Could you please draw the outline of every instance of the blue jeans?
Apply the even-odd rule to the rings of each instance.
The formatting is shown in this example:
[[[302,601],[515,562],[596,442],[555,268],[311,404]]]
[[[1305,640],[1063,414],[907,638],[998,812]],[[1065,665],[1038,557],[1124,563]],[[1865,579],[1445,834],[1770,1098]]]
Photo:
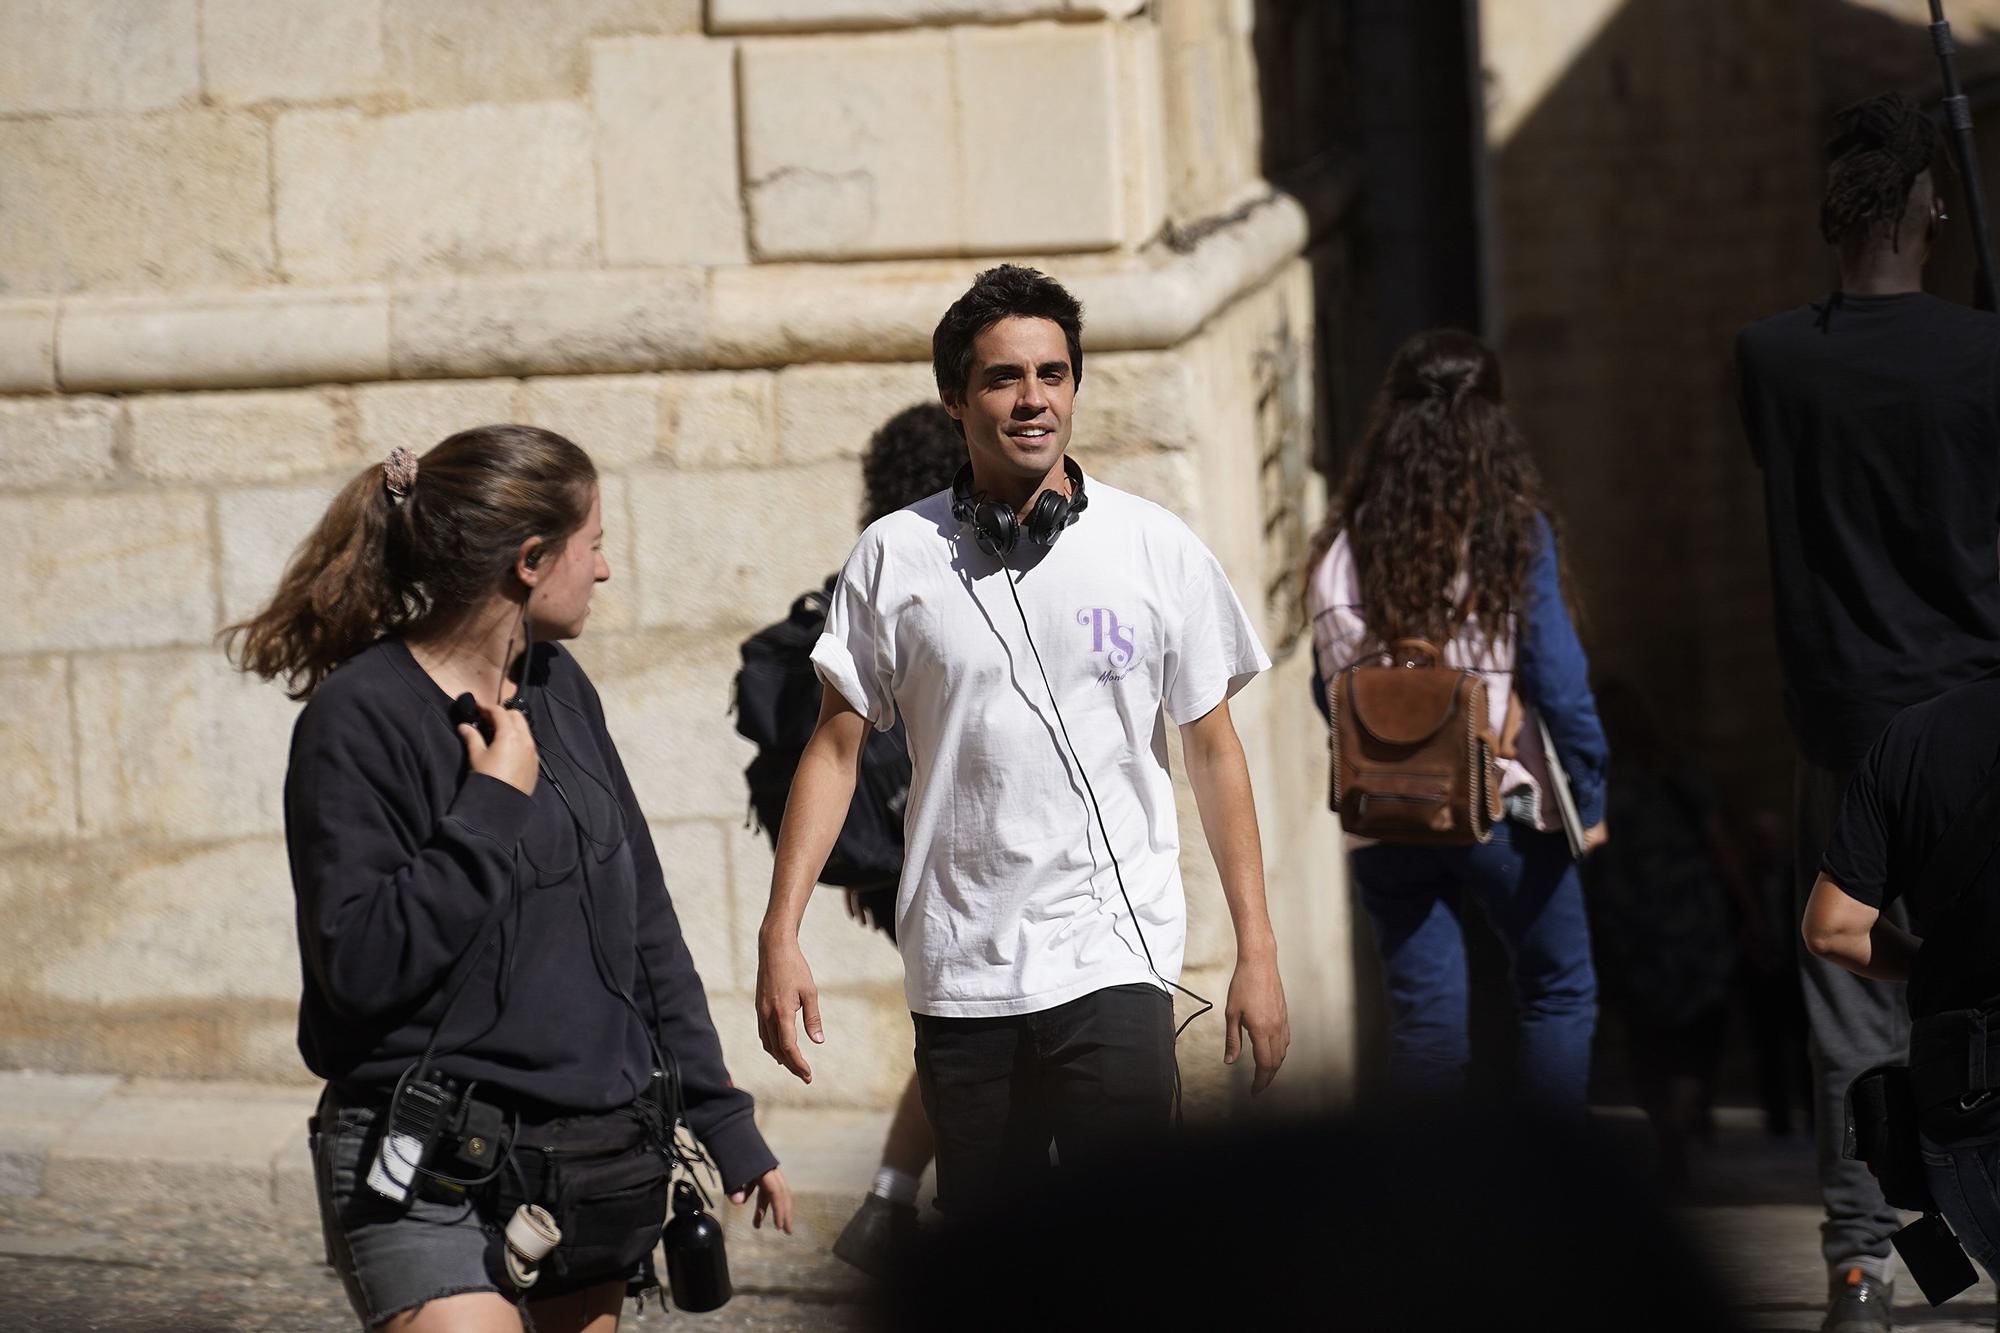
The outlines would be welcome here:
[[[1520,1027],[1520,1066],[1525,1094],[1553,1108],[1580,1111],[1585,1103],[1598,994],[1580,878],[1564,837],[1502,820],[1489,843],[1470,847],[1436,848],[1384,843],[1359,849],[1351,860],[1359,897],[1373,924],[1391,1006],[1391,1077],[1398,1091],[1451,1096],[1462,1089],[1469,1056],[1467,967],[1460,915],[1468,898],[1481,910],[1507,947]]]
[[[1942,1214],[1965,1250],[1989,1275],[1996,1275],[1996,1262],[2000,1260],[2000,1192],[1996,1192],[1996,1181],[2000,1181],[2000,1143],[1986,1142],[1943,1147],[1926,1136],[1921,1139],[1921,1151],[1932,1193]]]

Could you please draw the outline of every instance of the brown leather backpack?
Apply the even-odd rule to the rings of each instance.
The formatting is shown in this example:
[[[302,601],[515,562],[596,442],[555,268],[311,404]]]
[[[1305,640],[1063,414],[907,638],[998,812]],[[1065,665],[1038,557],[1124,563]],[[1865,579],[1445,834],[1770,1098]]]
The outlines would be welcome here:
[[[1424,640],[1398,640],[1392,647],[1390,665],[1357,665],[1340,672],[1330,684],[1331,806],[1350,835],[1401,843],[1468,846],[1487,841],[1501,814],[1496,757],[1500,745],[1490,726],[1485,682],[1476,672],[1442,665],[1439,649]]]

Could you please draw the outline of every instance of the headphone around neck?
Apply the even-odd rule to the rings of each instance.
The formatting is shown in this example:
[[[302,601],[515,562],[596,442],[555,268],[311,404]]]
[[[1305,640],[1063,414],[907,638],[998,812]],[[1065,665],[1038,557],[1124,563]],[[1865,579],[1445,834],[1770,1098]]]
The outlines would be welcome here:
[[[1075,461],[1065,455],[1062,469],[1071,489],[1068,497],[1053,489],[1041,491],[1033,501],[1024,524],[1009,505],[985,497],[983,492],[973,492],[973,473],[969,462],[961,466],[953,481],[951,513],[959,522],[970,524],[980,550],[1003,560],[1017,547],[1024,527],[1031,542],[1043,548],[1051,547],[1067,525],[1075,520],[1087,506],[1083,474]]]

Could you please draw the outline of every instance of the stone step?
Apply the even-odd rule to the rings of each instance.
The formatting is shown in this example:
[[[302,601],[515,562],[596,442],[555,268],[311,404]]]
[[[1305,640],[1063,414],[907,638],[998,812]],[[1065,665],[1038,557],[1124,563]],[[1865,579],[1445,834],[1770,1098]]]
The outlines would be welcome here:
[[[0,1193],[116,1207],[204,1200],[204,1206],[250,1216],[311,1216],[317,1206],[304,1126],[319,1094],[310,1086],[130,1079],[111,1076],[0,1072]],[[739,1288],[852,1297],[859,1279],[828,1251],[873,1178],[889,1116],[886,1111],[781,1107],[759,1113],[764,1132],[781,1158],[794,1197],[795,1231],[791,1237],[751,1226],[752,1209],[716,1201],[724,1218],[733,1271]],[[31,1237],[0,1233],[0,1253],[20,1253],[38,1243]]]

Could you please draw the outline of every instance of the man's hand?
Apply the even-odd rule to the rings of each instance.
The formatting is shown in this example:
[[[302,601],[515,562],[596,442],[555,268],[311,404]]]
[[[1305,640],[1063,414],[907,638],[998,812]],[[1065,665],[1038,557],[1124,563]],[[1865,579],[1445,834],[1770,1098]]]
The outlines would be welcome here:
[[[1289,1022],[1285,997],[1275,958],[1240,959],[1232,978],[1225,1007],[1225,1064],[1235,1064],[1240,1051],[1240,1033],[1248,1031],[1255,1067],[1252,1094],[1261,1093],[1275,1077],[1284,1060],[1290,1041]]]
[[[815,1044],[823,1043],[824,1037],[813,976],[794,935],[783,939],[760,936],[756,996],[759,1037],[765,1051],[808,1085],[812,1080],[812,1071],[799,1046],[793,1015],[803,1010],[805,1031]]]
[[[733,1204],[744,1204],[754,1189],[758,1200],[753,1215],[753,1229],[760,1228],[768,1210],[776,1229],[789,1235],[793,1233],[792,1216],[792,1196],[780,1170],[774,1167],[751,1183],[731,1192],[728,1197]]]
[[[1606,843],[1609,837],[1607,822],[1601,821],[1584,831],[1583,842],[1583,855],[1588,855]]]

